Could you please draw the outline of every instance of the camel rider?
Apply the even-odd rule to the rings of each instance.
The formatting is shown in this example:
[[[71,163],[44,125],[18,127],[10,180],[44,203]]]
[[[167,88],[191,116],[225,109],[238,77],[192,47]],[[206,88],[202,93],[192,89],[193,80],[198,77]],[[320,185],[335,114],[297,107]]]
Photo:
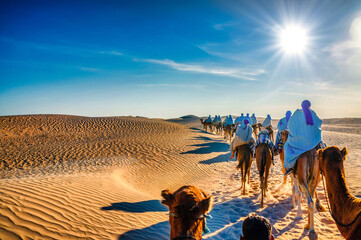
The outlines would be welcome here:
[[[204,121],[207,123],[211,123],[212,121],[211,115],[209,115],[209,117]]]
[[[279,120],[277,127],[278,128],[278,132],[277,134],[275,143],[276,151],[279,151],[284,148],[283,147],[284,144],[281,138],[281,132],[287,129],[288,129],[287,126],[289,120],[292,114],[292,112],[291,111],[287,111],[285,117]]]
[[[271,121],[271,116],[268,114],[266,119],[264,121],[262,125],[262,128],[265,128],[269,126],[272,126]]]
[[[230,114],[227,121],[227,125],[233,125],[233,119],[231,115]]]
[[[232,140],[231,147],[232,154],[231,158],[233,158],[237,147],[242,145],[249,144],[250,146],[250,148],[253,152],[254,139],[252,138],[252,134],[253,130],[249,123],[247,119],[245,119],[238,127],[236,131],[234,139]]]
[[[259,133],[258,138],[255,144],[255,149],[259,144],[264,143],[266,143],[269,147],[271,149],[272,155],[272,161],[274,165],[274,155],[275,147],[270,137],[268,130],[264,129]]]
[[[289,132],[288,138],[284,146],[285,158],[284,163],[284,167],[287,168],[286,175],[294,167],[300,155],[314,148],[321,148],[326,147],[322,141],[321,136],[321,129],[322,121],[313,110],[310,109],[311,104],[308,100],[302,101],[302,109],[297,109],[293,114],[289,120],[287,125]]]
[[[213,120],[213,124],[216,125],[218,124],[219,120],[218,121],[218,117],[219,116],[215,115]]]
[[[223,126],[226,127],[227,127],[228,123],[227,124],[228,120],[228,116],[227,115],[223,122]]]
[[[253,113],[251,117],[251,124],[252,126],[257,124],[257,120],[255,114]]]
[[[249,115],[249,114],[248,112],[244,118],[245,121],[247,119],[250,125],[252,125],[252,121]]]

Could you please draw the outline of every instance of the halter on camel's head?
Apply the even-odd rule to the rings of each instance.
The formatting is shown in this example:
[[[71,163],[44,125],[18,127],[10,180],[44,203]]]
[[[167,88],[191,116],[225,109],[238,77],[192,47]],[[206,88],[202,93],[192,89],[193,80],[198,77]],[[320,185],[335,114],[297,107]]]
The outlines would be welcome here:
[[[184,186],[172,193],[167,189],[162,191],[161,195],[163,196],[162,204],[166,205],[169,209],[169,221],[171,228],[170,240],[183,239],[191,239],[198,240],[202,238],[202,233],[208,233],[209,231],[206,225],[206,219],[211,217],[208,213],[210,212],[213,206],[213,197],[206,194],[204,192],[193,186]]]
[[[338,163],[342,163],[346,160],[348,153],[348,151],[346,147],[345,147],[341,150],[337,147],[333,146],[329,146],[324,149],[319,149],[317,153],[317,156],[319,160],[320,164],[320,170],[323,175],[324,175],[325,167],[325,160],[326,158],[328,162],[332,162],[333,164],[334,165]]]

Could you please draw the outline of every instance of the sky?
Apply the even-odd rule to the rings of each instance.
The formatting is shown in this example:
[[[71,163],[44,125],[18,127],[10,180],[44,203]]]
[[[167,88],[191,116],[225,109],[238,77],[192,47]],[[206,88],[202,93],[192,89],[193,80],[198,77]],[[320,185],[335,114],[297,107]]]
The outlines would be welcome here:
[[[348,117],[361,117],[361,1],[306,1],[277,0],[253,1],[107,1],[35,1],[0,0],[0,115],[41,114],[66,114],[86,116],[137,116],[171,118],[191,114],[200,116],[254,113],[258,116],[270,115],[274,118],[283,117],[286,111],[301,108],[301,103],[305,98],[311,101],[312,107],[321,118]],[[307,43],[297,53],[286,50],[281,36],[292,26],[302,30]],[[292,39],[291,43],[299,41],[297,37]]]

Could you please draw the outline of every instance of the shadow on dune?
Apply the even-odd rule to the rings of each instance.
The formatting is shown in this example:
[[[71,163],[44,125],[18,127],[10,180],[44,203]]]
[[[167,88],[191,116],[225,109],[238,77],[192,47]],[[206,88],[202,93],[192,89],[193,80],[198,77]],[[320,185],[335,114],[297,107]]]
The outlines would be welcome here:
[[[169,239],[170,233],[170,227],[168,221],[164,221],[150,226],[142,229],[138,229],[127,231],[129,232],[124,233],[118,237],[118,240],[130,240],[149,239],[155,239],[160,240],[164,239],[165,240]]]
[[[234,159],[230,159],[230,153],[228,153],[226,154],[220,155],[214,158],[208,159],[209,160],[205,160],[198,162],[201,164],[206,164],[208,165],[216,163],[226,162],[230,161],[234,161]]]
[[[213,141],[215,140],[208,137],[200,136],[198,136],[193,139],[195,140],[200,140],[209,141]]]
[[[195,131],[193,132],[197,132],[207,134],[214,135],[211,133],[198,128],[191,127],[190,129]]]
[[[118,210],[128,212],[136,213],[153,212],[167,212],[168,208],[165,206],[161,204],[159,200],[147,200],[149,201],[144,201],[132,203],[129,202],[111,203],[111,206],[102,207],[101,210],[106,210],[104,211],[111,210]]]
[[[193,150],[181,153],[182,154],[207,154],[217,152],[225,152],[229,151],[229,144],[221,142],[209,142],[200,144],[190,145],[193,146],[202,147],[195,150]]]

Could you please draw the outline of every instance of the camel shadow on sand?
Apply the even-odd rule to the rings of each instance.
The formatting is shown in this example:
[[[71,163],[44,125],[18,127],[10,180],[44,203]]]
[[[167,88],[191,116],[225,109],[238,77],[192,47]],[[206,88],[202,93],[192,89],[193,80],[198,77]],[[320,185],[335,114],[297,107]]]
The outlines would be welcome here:
[[[118,240],[129,240],[150,239],[155,239],[160,240],[164,239],[165,240],[169,239],[170,231],[170,226],[168,222],[169,221],[163,221],[142,229],[137,229],[131,230],[122,234],[118,237]]]
[[[205,133],[203,134],[215,135],[211,133],[198,128],[191,127],[190,129],[194,131],[192,132]]]
[[[228,153],[227,154],[223,154],[218,156],[217,157],[206,160],[201,161],[198,163],[203,164],[204,164],[208,165],[218,163],[225,162],[234,161],[234,159],[230,159],[230,155],[232,154]]]
[[[191,146],[200,147],[200,148],[193,150],[192,150],[185,152],[179,153],[182,154],[208,154],[218,152],[228,152],[229,150],[229,144],[223,142],[219,142],[213,141],[214,142],[209,142],[198,144],[191,145]]]
[[[111,203],[111,205],[109,206],[103,207],[100,209],[106,211],[111,210],[117,210],[122,211],[135,213],[154,212],[167,212],[169,209],[165,206],[161,204],[159,200],[147,200],[149,201],[144,201],[132,203],[128,202]]]

